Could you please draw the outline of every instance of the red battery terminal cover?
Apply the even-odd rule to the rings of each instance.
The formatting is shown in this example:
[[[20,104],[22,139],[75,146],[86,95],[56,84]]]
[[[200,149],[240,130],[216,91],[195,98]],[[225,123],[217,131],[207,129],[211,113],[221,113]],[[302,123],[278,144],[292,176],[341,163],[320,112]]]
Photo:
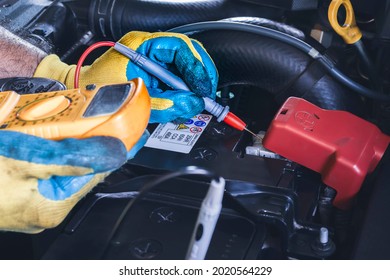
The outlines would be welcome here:
[[[274,118],[263,140],[264,147],[301,165],[320,173],[325,184],[335,189],[337,193],[333,203],[337,208],[346,210],[350,207],[353,199],[360,189],[366,175],[375,169],[385,152],[390,141],[390,137],[382,133],[375,125],[348,112],[322,109],[303,99],[294,97],[290,97],[283,105]]]

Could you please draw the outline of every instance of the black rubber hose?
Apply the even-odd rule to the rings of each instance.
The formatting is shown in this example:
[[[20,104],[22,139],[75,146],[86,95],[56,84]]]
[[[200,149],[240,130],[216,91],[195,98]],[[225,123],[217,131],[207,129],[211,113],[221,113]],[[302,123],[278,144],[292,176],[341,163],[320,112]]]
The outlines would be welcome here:
[[[338,69],[335,66],[332,60],[328,57],[322,54],[315,48],[306,42],[294,37],[272,29],[261,26],[257,26],[252,24],[218,21],[211,21],[207,22],[202,22],[181,26],[168,30],[171,32],[186,33],[186,34],[201,30],[234,30],[243,32],[247,32],[278,40],[287,44],[295,47],[299,50],[314,58],[322,64],[330,75],[338,81],[350,89],[366,97],[382,101],[390,102],[390,96],[367,88],[354,81],[345,75]]]
[[[119,40],[126,33],[131,30],[150,31],[161,31],[185,24],[209,20],[219,20],[224,18],[240,16],[252,16],[268,18],[279,18],[283,12],[282,10],[269,7],[260,6],[252,3],[235,0],[182,1],[166,1],[162,0],[156,1],[130,0],[132,1],[120,0],[92,0],[90,5],[89,14],[89,24],[95,34],[114,40]]]
[[[364,107],[360,96],[348,90],[326,74],[326,70],[312,58],[293,47],[277,40],[249,33],[235,31],[220,30],[216,31],[205,31],[191,35],[201,42],[214,60],[220,75],[219,86],[223,87],[235,85],[245,85],[257,87],[263,91],[273,94],[277,102],[281,104],[290,96],[302,97],[324,109],[346,110],[358,115],[364,115]]]

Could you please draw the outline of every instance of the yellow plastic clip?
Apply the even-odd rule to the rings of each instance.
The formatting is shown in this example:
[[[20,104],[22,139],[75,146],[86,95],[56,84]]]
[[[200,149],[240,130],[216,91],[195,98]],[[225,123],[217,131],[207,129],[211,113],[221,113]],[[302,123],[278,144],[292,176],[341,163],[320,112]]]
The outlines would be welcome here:
[[[351,2],[348,0],[332,0],[328,10],[328,18],[330,23],[333,28],[343,39],[347,44],[353,44],[360,40],[362,36],[362,34],[359,28],[356,23],[354,12]],[[346,18],[343,26],[340,26],[337,18],[338,12],[341,6],[342,4],[346,11]]]

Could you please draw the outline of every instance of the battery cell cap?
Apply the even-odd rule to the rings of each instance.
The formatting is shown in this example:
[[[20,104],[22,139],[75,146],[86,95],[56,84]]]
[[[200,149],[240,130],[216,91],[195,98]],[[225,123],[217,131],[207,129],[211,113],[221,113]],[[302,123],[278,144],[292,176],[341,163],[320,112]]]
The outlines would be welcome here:
[[[353,199],[360,189],[366,175],[374,170],[388,147],[390,137],[382,133],[375,125],[348,112],[322,109],[301,98],[290,97],[283,105],[274,118],[263,140],[264,147],[272,151],[321,174],[323,182],[337,191],[333,204],[340,209],[348,209]]]

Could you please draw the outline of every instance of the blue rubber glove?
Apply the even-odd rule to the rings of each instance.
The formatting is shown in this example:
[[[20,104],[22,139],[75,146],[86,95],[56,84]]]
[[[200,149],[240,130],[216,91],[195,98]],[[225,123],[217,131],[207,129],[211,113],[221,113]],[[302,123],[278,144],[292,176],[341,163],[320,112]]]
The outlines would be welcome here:
[[[80,140],[74,139],[66,139],[59,142],[11,131],[1,131],[0,135],[1,139],[0,148],[0,230],[34,233],[56,226],[62,221],[77,202],[112,171],[120,167],[142,147],[148,138],[148,132],[144,134],[135,146],[128,153],[122,142],[116,138],[106,137],[94,137]]]
[[[128,32],[119,42],[148,57],[165,67],[183,79],[192,92],[180,90],[172,90],[162,83],[135,65],[127,58],[113,49],[108,50],[90,65],[82,67],[79,81],[80,87],[84,87],[89,84],[105,84],[125,82],[140,76],[144,81],[149,91],[152,108],[150,123],[163,123],[179,119],[188,119],[201,112],[204,108],[203,96],[215,99],[218,80],[218,75],[214,63],[200,43],[182,34],[162,32],[155,33],[137,32]],[[55,55],[49,55],[42,60],[34,73],[34,77],[46,77],[63,82],[68,88],[72,88],[74,84],[75,65],[68,65],[60,61],[59,57]]]
[[[127,79],[131,79],[137,77],[142,77],[146,85],[152,98],[152,110],[150,119],[150,123],[158,122],[163,123],[176,120],[186,120],[201,112],[204,108],[204,103],[201,97],[208,97],[214,99],[217,87],[218,79],[218,73],[212,60],[204,48],[199,42],[181,34],[161,32],[156,33],[136,32],[130,32],[123,37],[119,42],[148,57],[182,78],[192,92],[181,90],[171,90],[156,78],[129,61],[126,72]]]

